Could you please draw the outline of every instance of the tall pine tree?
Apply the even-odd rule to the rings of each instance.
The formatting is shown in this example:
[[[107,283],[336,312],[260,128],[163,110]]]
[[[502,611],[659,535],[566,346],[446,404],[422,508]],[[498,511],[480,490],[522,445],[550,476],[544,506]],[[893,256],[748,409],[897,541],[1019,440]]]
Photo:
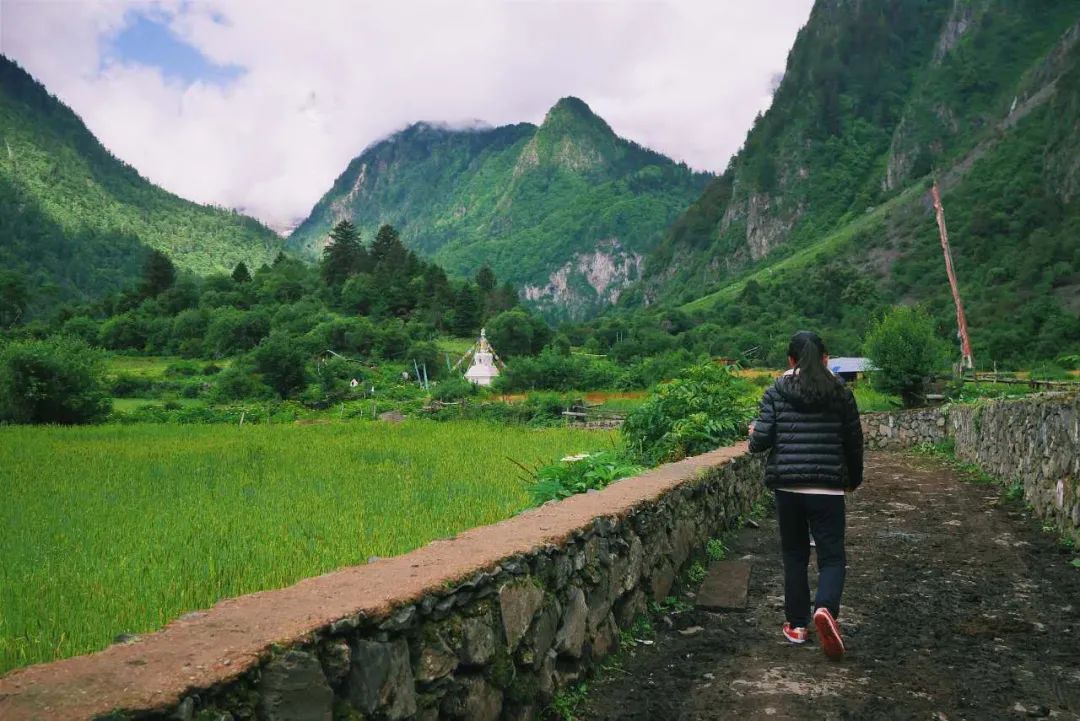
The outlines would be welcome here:
[[[176,272],[175,267],[171,261],[164,253],[155,249],[148,255],[143,267],[142,282],[140,289],[144,297],[155,297],[165,290],[172,286],[176,278]]]
[[[359,271],[366,252],[360,242],[359,232],[349,220],[342,220],[335,226],[330,234],[330,242],[324,247],[321,268],[321,273],[324,280],[329,286],[337,287],[341,285],[350,277]]]
[[[251,281],[251,275],[245,263],[242,261],[237,264],[232,273],[232,279],[238,283],[246,283]]]
[[[398,231],[392,226],[385,223],[379,230],[371,246],[370,256],[377,273],[397,273],[405,270],[409,263],[409,251],[401,241]]]

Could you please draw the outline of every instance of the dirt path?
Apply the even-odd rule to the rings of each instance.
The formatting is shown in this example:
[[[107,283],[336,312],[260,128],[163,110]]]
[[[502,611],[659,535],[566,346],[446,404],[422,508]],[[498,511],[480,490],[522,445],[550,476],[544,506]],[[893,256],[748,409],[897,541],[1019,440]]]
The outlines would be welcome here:
[[[621,667],[591,686],[580,719],[741,719],[916,719],[946,721],[1047,717],[1080,721],[1080,573],[1068,563],[1073,556],[1023,511],[1022,503],[1001,500],[998,488],[975,483],[931,459],[899,454],[876,454],[869,457],[867,483],[849,505],[849,572],[841,620],[849,653],[841,663],[826,662],[813,637],[807,647],[790,647],[778,634],[783,619],[781,571],[775,519],[767,518],[758,530],[742,530],[728,555],[753,561],[748,612],[716,614],[697,611],[674,613],[658,625],[654,644],[629,650]],[[679,632],[695,625],[705,629],[687,637]]]

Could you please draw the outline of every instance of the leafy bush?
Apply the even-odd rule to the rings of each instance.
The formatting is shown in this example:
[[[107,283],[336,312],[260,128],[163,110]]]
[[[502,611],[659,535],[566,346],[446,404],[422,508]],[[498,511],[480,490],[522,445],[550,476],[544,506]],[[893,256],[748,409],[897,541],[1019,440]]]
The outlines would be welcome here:
[[[306,385],[305,353],[297,342],[290,336],[282,332],[274,331],[260,342],[251,354],[256,369],[262,376],[264,382],[275,390],[283,398],[287,398]]]
[[[154,386],[154,381],[143,376],[126,373],[119,373],[113,378],[109,384],[109,388],[110,394],[114,397],[124,398],[137,397],[144,397],[148,396]]]
[[[534,355],[538,353],[548,344],[552,337],[552,332],[545,322],[520,308],[515,308],[499,314],[487,324],[487,334],[496,352],[506,359],[514,357]]]
[[[729,368],[710,363],[689,367],[670,383],[663,385],[627,417],[621,431],[628,447],[638,460],[648,465],[675,460],[714,449],[742,437],[754,411],[753,387],[745,381],[736,377]]]
[[[213,400],[219,403],[250,399],[265,399],[273,395],[273,391],[258,378],[254,376],[251,370],[241,363],[236,363],[218,374],[212,396]]]
[[[528,489],[533,505],[540,505],[552,500],[558,500],[591,490],[599,490],[617,480],[640,472],[644,469],[613,451],[593,453],[585,453],[567,457],[557,462],[537,469]]]
[[[595,389],[614,388],[621,373],[619,367],[605,359],[579,355],[563,355],[550,347],[544,349],[537,357],[519,357],[510,362],[495,383],[497,389],[507,391],[545,390],[566,391],[582,388]]]
[[[875,388],[888,394],[900,395],[905,407],[915,406],[923,400],[926,384],[930,376],[948,364],[949,346],[935,334],[933,319],[922,308],[901,306],[894,308],[873,325],[867,335],[863,350],[878,369],[872,376],[872,382]]]
[[[438,382],[432,387],[431,394],[431,399],[435,401],[446,402],[453,402],[469,396],[475,396],[478,391],[476,386],[462,377],[458,376]]]
[[[0,418],[22,423],[82,424],[103,420],[111,411],[111,401],[106,390],[104,355],[80,339],[69,337],[56,337],[43,340],[35,340],[9,343],[0,354]]]
[[[1030,378],[1034,380],[1058,381],[1071,379],[1069,372],[1064,368],[1054,363],[1043,363],[1033,367],[1030,373]]]

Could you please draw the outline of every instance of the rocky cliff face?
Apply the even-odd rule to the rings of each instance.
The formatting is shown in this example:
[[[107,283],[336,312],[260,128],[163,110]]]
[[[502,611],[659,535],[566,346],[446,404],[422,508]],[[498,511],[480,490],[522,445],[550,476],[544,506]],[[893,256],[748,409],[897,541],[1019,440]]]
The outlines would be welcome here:
[[[616,237],[600,241],[594,250],[575,254],[572,259],[550,274],[545,285],[525,285],[522,291],[524,299],[549,316],[579,320],[589,317],[606,306],[615,304],[624,288],[640,278],[644,257],[639,253],[625,250]]]

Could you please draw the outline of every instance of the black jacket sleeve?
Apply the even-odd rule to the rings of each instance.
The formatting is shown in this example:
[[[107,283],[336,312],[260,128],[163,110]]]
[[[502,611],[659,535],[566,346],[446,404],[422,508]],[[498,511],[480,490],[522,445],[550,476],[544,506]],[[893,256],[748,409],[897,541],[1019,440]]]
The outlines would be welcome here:
[[[842,438],[846,464],[848,472],[849,486],[851,490],[859,487],[863,481],[863,469],[864,441],[859,412],[853,393],[847,389],[847,397],[845,401],[843,417]]]
[[[749,450],[755,453],[769,450],[775,444],[776,428],[775,396],[776,392],[775,387],[770,387],[765,392],[760,403],[758,416],[754,423],[754,429],[749,438]]]

